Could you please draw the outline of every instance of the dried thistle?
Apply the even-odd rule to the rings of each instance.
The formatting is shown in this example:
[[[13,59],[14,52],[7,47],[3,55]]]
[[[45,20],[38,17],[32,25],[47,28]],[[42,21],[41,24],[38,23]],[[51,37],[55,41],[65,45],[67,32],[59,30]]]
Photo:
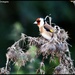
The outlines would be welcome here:
[[[10,64],[12,60],[16,66],[17,64],[19,67],[24,66],[26,66],[24,65],[28,62],[33,62],[36,57],[37,59],[40,55],[44,56],[42,58],[42,60],[40,64],[40,68],[36,71],[38,72],[36,73],[45,74],[45,67],[44,60],[48,58],[48,56],[50,56],[50,60],[48,61],[53,60],[55,59],[52,59],[56,56],[59,60],[59,65],[55,67],[53,74],[75,74],[75,69],[73,65],[73,61],[72,61],[68,45],[67,41],[68,37],[68,33],[63,29],[62,29],[58,26],[56,25],[53,27],[55,31],[53,34],[53,36],[51,40],[50,41],[45,39],[46,38],[40,37],[35,37],[27,36],[27,35],[23,33],[21,34],[21,38],[17,41],[10,47],[8,48],[8,52],[6,53],[6,57],[7,59],[5,68],[1,68],[0,71],[1,74],[8,74],[9,72],[8,68],[10,67]],[[51,21],[49,16],[47,16],[46,15],[45,21],[47,17],[49,17],[50,25],[51,23]]]

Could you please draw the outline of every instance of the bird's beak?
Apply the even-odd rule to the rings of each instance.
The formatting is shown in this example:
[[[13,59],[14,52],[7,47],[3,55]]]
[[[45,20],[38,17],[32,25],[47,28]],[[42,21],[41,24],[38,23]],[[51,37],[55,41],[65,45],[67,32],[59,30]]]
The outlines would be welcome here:
[[[33,24],[37,24],[36,20]]]

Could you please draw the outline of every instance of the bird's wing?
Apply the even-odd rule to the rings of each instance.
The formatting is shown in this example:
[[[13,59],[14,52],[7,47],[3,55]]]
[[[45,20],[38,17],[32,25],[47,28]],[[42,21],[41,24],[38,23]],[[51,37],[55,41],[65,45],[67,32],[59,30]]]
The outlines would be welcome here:
[[[53,27],[46,22],[44,25],[44,27],[47,31],[51,32],[55,32],[54,31]]]

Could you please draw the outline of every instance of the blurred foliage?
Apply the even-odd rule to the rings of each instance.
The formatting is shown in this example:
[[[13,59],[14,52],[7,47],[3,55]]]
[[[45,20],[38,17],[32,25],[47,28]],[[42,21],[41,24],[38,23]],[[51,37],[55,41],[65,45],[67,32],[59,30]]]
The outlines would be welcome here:
[[[12,29],[13,30],[9,33],[8,38],[11,40],[15,40],[15,41],[20,38],[21,33],[22,31],[23,33],[24,29],[20,23],[18,22],[17,22],[13,25]],[[9,38],[9,37],[10,37],[11,38]]]
[[[70,37],[71,38],[67,41],[73,46],[71,48],[70,46],[71,56],[72,54],[72,59],[74,59],[75,60],[75,53],[74,55],[75,51],[75,25],[74,27],[75,23],[75,7],[73,3],[69,1],[9,1],[9,3],[0,3],[0,67],[4,66],[4,65],[6,62],[6,57],[5,55],[7,51],[7,48],[13,44],[14,42],[15,41],[19,39],[20,38],[20,34],[23,32],[27,34],[28,35],[38,37],[36,36],[40,36],[39,35],[38,27],[32,23],[34,22],[36,18],[41,17],[43,17],[43,19],[46,15],[51,14],[52,20],[52,22],[56,23],[58,25],[63,28],[67,31],[68,31],[68,33]],[[23,72],[28,73],[26,72],[32,73],[32,72],[34,73],[35,71],[31,71],[35,69],[31,69],[29,72],[27,68],[28,68],[28,65],[25,69],[24,67],[25,71]],[[37,63],[40,61],[36,60],[35,63],[29,64],[31,67],[29,68],[34,68],[35,65],[36,67],[36,61]],[[17,72],[20,73],[22,73],[22,71]],[[50,67],[52,65],[51,63]],[[46,66],[49,67],[49,65]],[[75,61],[74,62],[75,65]]]
[[[36,54],[36,52],[37,48],[35,46],[31,46],[28,51],[30,53],[31,57],[31,58],[35,58]]]

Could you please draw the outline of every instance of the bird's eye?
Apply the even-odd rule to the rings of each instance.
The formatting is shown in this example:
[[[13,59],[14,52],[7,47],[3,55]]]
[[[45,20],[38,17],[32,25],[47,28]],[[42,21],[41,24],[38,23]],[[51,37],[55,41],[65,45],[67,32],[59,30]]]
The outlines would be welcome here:
[[[39,23],[40,21],[41,20],[36,21]]]

